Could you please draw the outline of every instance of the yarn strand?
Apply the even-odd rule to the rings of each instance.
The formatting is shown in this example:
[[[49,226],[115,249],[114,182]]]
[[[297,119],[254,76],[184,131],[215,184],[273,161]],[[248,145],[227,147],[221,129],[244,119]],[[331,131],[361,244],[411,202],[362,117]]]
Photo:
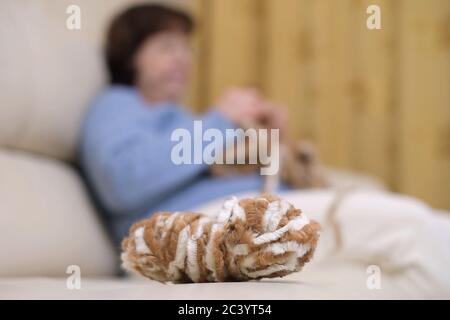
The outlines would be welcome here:
[[[158,281],[179,283],[192,282],[244,281],[264,278],[281,277],[300,270],[312,258],[319,236],[319,224],[308,219],[305,214],[287,202],[274,196],[266,195],[259,197],[239,200],[233,197],[225,202],[216,216],[212,217],[197,213],[187,212],[177,212],[172,214],[168,212],[156,213],[149,218],[132,225],[129,234],[122,242],[122,259],[124,268]]]

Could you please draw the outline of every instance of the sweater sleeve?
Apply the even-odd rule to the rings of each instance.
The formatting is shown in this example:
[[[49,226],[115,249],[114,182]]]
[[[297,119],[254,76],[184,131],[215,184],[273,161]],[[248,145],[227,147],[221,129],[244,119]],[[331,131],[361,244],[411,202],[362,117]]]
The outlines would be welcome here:
[[[84,138],[87,140],[84,159],[87,173],[101,201],[109,212],[119,214],[125,214],[143,210],[187,186],[207,170],[207,166],[203,164],[175,165],[171,159],[171,154],[174,143],[170,140],[171,134],[175,128],[182,128],[187,129],[193,137],[193,117],[177,108],[165,107],[159,107],[151,111],[151,121],[143,121],[142,114],[123,113],[114,117],[110,114],[92,123],[90,133],[88,129]],[[204,128],[216,128],[222,131],[233,125],[216,112],[211,112],[202,118]],[[114,108],[109,108],[112,113]]]

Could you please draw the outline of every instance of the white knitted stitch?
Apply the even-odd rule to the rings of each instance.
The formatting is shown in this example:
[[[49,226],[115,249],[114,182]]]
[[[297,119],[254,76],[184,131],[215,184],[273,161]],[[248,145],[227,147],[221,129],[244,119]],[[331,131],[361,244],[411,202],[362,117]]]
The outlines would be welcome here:
[[[239,244],[235,246],[231,249],[231,252],[233,256],[244,255],[248,255],[249,251],[248,245],[246,244]]]
[[[246,213],[244,209],[239,205],[239,202],[238,202],[234,204],[232,211],[232,216],[231,221],[234,221],[238,219],[242,220],[244,223],[246,220]]]
[[[134,233],[134,238],[136,250],[137,253],[142,254],[151,254],[151,250],[150,249],[147,245],[144,239],[144,235],[145,229],[144,227],[139,227],[141,228],[136,229]]]
[[[282,254],[289,251],[297,251],[301,250],[302,246],[302,245],[294,241],[286,241],[288,242],[280,243],[273,243],[268,245],[265,249],[266,252],[270,252],[276,255]]]
[[[184,267],[187,251],[187,245],[189,238],[190,228],[189,224],[180,231],[177,244],[176,253],[175,257],[173,261],[169,263],[168,272],[171,275],[176,279],[178,279],[180,274],[179,270],[185,269]]]
[[[164,222],[164,228],[161,237],[162,241],[166,237],[168,232],[170,231],[175,220],[180,214],[182,212],[176,212],[172,214],[171,214],[169,218],[167,218]]]
[[[263,228],[268,231],[271,232],[275,231],[279,224],[279,223],[283,216],[285,216],[287,212],[291,207],[291,206],[288,202],[283,200],[279,201],[278,200],[269,204],[264,214],[263,219]]]
[[[234,196],[229,199],[225,201],[222,207],[219,212],[218,217],[218,219],[217,219],[219,223],[224,223],[230,220],[233,208],[236,203],[238,203],[238,199]]]
[[[265,249],[266,252],[270,252],[274,254],[274,255],[278,255],[283,254],[287,252],[295,252],[295,254],[297,258],[302,257],[309,251],[311,247],[310,244],[300,244],[294,241],[286,241],[288,242],[280,243],[273,243],[268,245]]]
[[[263,234],[255,238],[254,239],[253,243],[257,245],[277,240],[278,239],[285,233],[289,230],[299,230],[309,223],[309,219],[304,215],[301,215],[290,221],[284,226],[272,232],[266,233]]]
[[[218,279],[217,278],[215,262],[214,253],[213,254],[214,248],[214,241],[217,231],[221,229],[222,225],[216,223],[211,226],[211,228],[209,240],[206,247],[205,259],[206,263],[206,267],[212,274],[213,281],[214,280]]]
[[[207,217],[202,217],[198,222],[197,231],[192,235],[188,241],[187,246],[187,266],[186,271],[189,276],[194,282],[198,282],[200,277],[200,267],[198,263],[197,254],[198,242],[197,244],[198,239],[203,233],[203,226],[211,220]]]

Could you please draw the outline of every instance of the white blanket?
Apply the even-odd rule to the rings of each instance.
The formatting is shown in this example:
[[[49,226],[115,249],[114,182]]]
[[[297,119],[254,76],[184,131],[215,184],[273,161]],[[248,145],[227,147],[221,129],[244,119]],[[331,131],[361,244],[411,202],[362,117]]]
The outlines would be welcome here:
[[[337,209],[337,219],[342,237],[342,247],[337,249],[334,229],[327,223],[326,214],[330,205],[335,199],[336,191],[312,190],[309,191],[295,191],[282,194],[284,198],[303,211],[311,218],[320,222],[323,228],[317,251],[312,263],[308,268],[314,268],[314,265],[340,262],[364,266],[367,272],[368,287],[373,289],[377,282],[370,284],[372,280],[376,280],[379,271],[381,290],[383,286],[383,279],[389,279],[389,287],[396,288],[408,294],[409,297],[425,298],[450,298],[450,215],[436,212],[422,202],[414,198],[378,190],[350,191],[345,195]],[[200,212],[215,212],[223,200],[219,200],[198,208]]]

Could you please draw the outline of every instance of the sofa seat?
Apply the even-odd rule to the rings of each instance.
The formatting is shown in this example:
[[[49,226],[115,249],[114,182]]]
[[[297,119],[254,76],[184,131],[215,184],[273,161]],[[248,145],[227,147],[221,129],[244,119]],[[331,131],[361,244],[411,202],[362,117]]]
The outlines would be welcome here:
[[[117,269],[116,254],[107,236],[91,203],[86,190],[78,174],[72,167],[61,161],[21,151],[0,149],[0,227],[1,231],[0,252],[0,277],[17,276],[64,276],[69,265],[79,265],[83,274],[91,276],[101,275],[106,276],[115,274]]]

